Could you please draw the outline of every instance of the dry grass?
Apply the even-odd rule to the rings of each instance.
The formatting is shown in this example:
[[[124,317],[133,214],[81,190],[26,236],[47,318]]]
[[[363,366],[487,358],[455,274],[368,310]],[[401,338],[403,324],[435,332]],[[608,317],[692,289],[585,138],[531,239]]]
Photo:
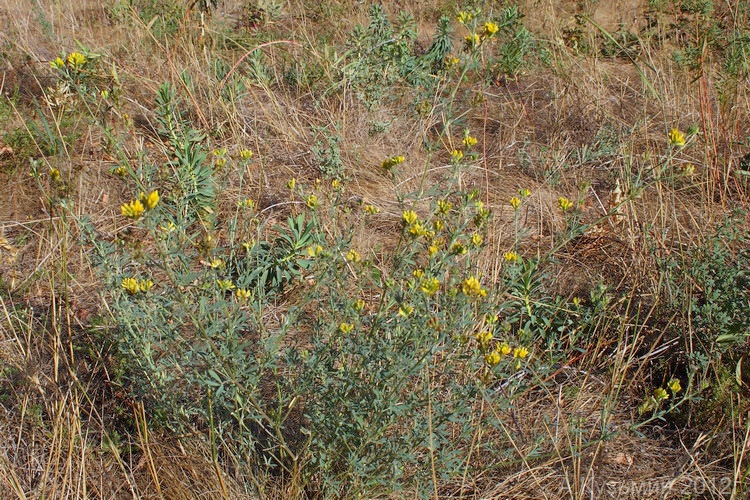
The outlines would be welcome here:
[[[519,219],[524,254],[547,254],[566,222],[556,206],[559,195],[578,200],[588,221],[604,217],[617,180],[657,167],[654,152],[663,148],[665,130],[697,123],[711,140],[679,156],[678,162],[695,164],[698,174],[690,184],[653,183],[624,207],[621,222],[605,219],[560,251],[549,269],[557,293],[584,297],[601,280],[626,297],[638,297],[640,325],[627,331],[612,320],[602,319],[602,334],[543,385],[519,398],[499,433],[516,447],[514,456],[499,458],[483,474],[440,485],[441,498],[742,498],[747,473],[748,425],[740,390],[731,400],[738,406],[709,429],[660,422],[637,433],[629,430],[640,418],[636,410],[661,359],[660,331],[648,323],[660,277],[648,245],[655,242],[665,256],[701,239],[731,208],[748,206],[747,189],[720,170],[736,166],[745,149],[736,142],[750,135],[748,93],[740,92],[732,114],[721,116],[713,102],[713,82],[705,82],[706,96],[669,60],[670,44],[644,53],[657,72],[646,73],[660,98],[651,97],[631,62],[577,54],[561,42],[581,2],[554,1],[522,5],[530,28],[549,40],[559,69],[540,68],[506,83],[477,90],[477,104],[464,119],[482,146],[482,156],[460,180],[465,187],[476,187],[495,214],[481,271],[495,278],[517,232],[508,199],[523,187],[533,191]],[[112,354],[99,318],[106,313],[98,296],[97,281],[61,210],[49,204],[28,175],[28,156],[36,156],[42,147],[33,143],[25,150],[0,154],[0,180],[6,188],[0,204],[2,294],[0,306],[0,434],[8,436],[0,447],[0,498],[253,498],[249,492],[259,488],[264,498],[304,497],[290,479],[286,484],[239,469],[230,457],[214,457],[201,436],[177,436],[165,430],[153,431],[143,408],[112,382]],[[181,19],[173,39],[160,39],[122,3],[7,0],[0,10],[0,89],[8,97],[18,92],[0,126],[0,135],[22,128],[51,81],[48,61],[80,44],[115,63],[123,87],[121,103],[111,124],[131,161],[145,148],[152,162],[165,160],[151,132],[153,97],[162,81],[182,86],[181,71],[194,75],[182,108],[202,129],[212,131],[214,147],[251,148],[258,159],[244,173],[245,183],[224,190],[220,210],[231,211],[239,199],[255,198],[273,223],[291,211],[286,183],[292,176],[310,185],[318,175],[312,127],[338,128],[348,198],[377,204],[383,210],[374,218],[376,230],[356,233],[355,246],[376,255],[393,247],[401,207],[386,175],[377,168],[382,159],[396,153],[409,155],[402,172],[402,192],[440,181],[450,162],[448,154],[462,131],[457,128],[444,136],[444,150],[428,154],[421,145],[444,121],[440,108],[413,120],[407,98],[370,111],[347,92],[322,95],[273,82],[248,86],[247,94],[231,105],[216,97],[220,83],[209,69],[217,54],[232,64],[248,51],[230,48],[229,37],[263,38],[235,27],[245,21],[241,2],[224,1],[204,33],[193,18]],[[91,216],[107,239],[124,229],[116,209],[128,196],[109,173],[118,161],[105,146],[100,128],[81,118],[70,125],[79,135],[72,148],[54,162],[68,182],[74,212]],[[284,2],[281,16],[260,27],[283,42],[265,49],[269,69],[296,59],[325,67],[328,56],[314,39],[324,32],[331,44],[339,44],[354,24],[367,22],[366,9],[358,4]],[[614,3],[591,6],[593,19],[610,30],[641,16],[646,3],[634,1],[617,9]],[[445,3],[413,2],[408,7],[427,30]],[[584,146],[605,148],[605,132],[618,137],[616,149],[588,159],[578,156]],[[367,133],[373,121],[392,123],[386,134]],[[594,41],[598,33],[588,25],[584,35]],[[325,19],[326,9],[335,10],[339,18]],[[553,446],[538,448],[536,436]]]

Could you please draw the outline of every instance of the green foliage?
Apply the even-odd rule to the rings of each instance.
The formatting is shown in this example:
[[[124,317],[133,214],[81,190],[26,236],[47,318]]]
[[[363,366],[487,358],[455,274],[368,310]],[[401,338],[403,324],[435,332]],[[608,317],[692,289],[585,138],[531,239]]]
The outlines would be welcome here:
[[[206,161],[204,138],[181,117],[175,89],[166,84],[159,89],[156,104],[159,128],[175,158],[160,167],[142,165],[131,178],[137,192],[159,188],[163,197],[132,218],[134,229],[111,242],[101,240],[90,220],[80,219],[80,226],[92,248],[92,260],[106,284],[106,300],[116,326],[114,338],[131,394],[145,402],[151,416],[169,428],[210,425],[213,434],[251,467],[293,475],[324,496],[373,496],[417,487],[421,497],[430,493],[431,469],[442,479],[457,478],[485,462],[470,459],[506,452],[513,446],[496,432],[503,427],[498,418],[520,392],[546,373],[554,358],[534,351],[541,340],[554,345],[565,324],[561,310],[542,292],[543,275],[533,260],[510,261],[501,281],[492,284],[475,272],[490,213],[472,192],[463,192],[453,185],[432,188],[424,199],[403,194],[403,227],[397,250],[377,261],[363,256],[351,246],[352,229],[338,198],[292,189],[314,207],[270,228],[248,204],[228,220],[215,210],[215,173]],[[325,225],[318,215],[323,206],[308,202],[313,194],[341,220]],[[212,227],[230,227],[231,239],[215,238]],[[409,207],[425,205],[418,214]],[[489,404],[493,412],[479,410]]]
[[[339,130],[331,131],[328,128],[322,127],[314,131],[319,138],[313,150],[318,164],[318,167],[322,174],[329,178],[343,180],[347,178],[339,144],[340,141]]]
[[[741,348],[750,334],[750,299],[746,293],[750,284],[750,253],[748,253],[750,234],[743,224],[744,214],[739,213],[727,220],[686,253],[671,256],[662,260],[662,271],[668,279],[668,307],[678,310],[682,319],[678,326],[681,335],[685,335],[688,353],[697,365],[693,368],[705,373],[715,363],[720,365],[726,354],[732,359],[731,352]]]
[[[357,26],[351,33],[348,44],[350,48],[346,58],[351,61],[345,66],[345,73],[360,100],[370,107],[374,106],[385,99],[395,99],[399,94],[393,90],[395,85],[404,85],[425,91],[431,89],[438,80],[436,76],[444,70],[446,57],[452,49],[450,20],[446,17],[441,17],[432,43],[424,54],[418,54],[416,43],[417,35],[416,22],[410,14],[403,12],[399,14],[395,23],[391,23],[382,6],[373,3],[369,11],[370,21],[367,27]]]
[[[497,23],[500,29],[497,37],[499,41],[495,54],[494,66],[500,74],[516,78],[522,68],[527,62],[528,56],[535,47],[534,38],[522,23],[523,15],[516,6],[505,7],[501,12]]]

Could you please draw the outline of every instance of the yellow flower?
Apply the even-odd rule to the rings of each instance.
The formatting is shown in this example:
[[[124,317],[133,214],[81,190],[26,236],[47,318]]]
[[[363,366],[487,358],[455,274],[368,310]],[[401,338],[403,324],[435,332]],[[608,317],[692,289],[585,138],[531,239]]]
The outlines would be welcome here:
[[[674,396],[675,393],[676,394],[682,390],[679,379],[672,379],[668,382],[667,386]]]
[[[370,204],[363,206],[363,210],[367,213],[371,215],[372,215],[376,214],[380,212],[380,209],[371,204]]]
[[[412,224],[409,229],[410,234],[414,235],[415,236],[423,236],[427,234],[427,231],[421,223],[417,222],[413,224]]]
[[[159,195],[158,190],[153,190],[150,194],[146,195],[146,194],[142,192],[139,197],[141,202],[145,207],[145,208],[150,210],[156,207],[160,199]]]
[[[225,148],[217,148],[213,150],[212,154],[216,157],[223,157],[226,155],[227,151],[227,149]]]
[[[457,65],[460,61],[457,57],[448,55],[450,56],[446,56],[445,61],[445,66],[449,68],[449,67]]]
[[[122,215],[129,218],[136,219],[140,217],[144,211],[144,207],[138,199],[133,201],[122,205],[120,208]]]
[[[662,388],[656,388],[653,393],[654,398],[658,401],[660,401],[665,400],[669,398],[669,396],[666,390]]]
[[[347,334],[354,330],[354,325],[350,323],[341,323],[339,327],[339,329],[342,333]]]
[[[527,357],[529,353],[529,351],[524,347],[518,347],[513,350],[513,357],[518,359],[522,359]]]
[[[246,160],[250,159],[253,155],[253,153],[251,150],[247,149],[244,149],[240,151],[240,157],[245,160]]]
[[[688,163],[688,164],[681,166],[680,169],[681,174],[685,176],[692,176],[695,172],[696,167],[692,163]]]
[[[241,301],[245,301],[251,298],[252,294],[253,293],[249,290],[245,289],[237,289],[235,293],[235,296]]]
[[[466,279],[461,285],[461,290],[464,295],[471,297],[485,297],[487,293],[486,290],[481,287],[481,284],[477,278],[472,276]]]
[[[476,334],[475,338],[480,345],[481,349],[486,349],[490,342],[494,338],[492,332],[488,331],[483,331],[477,334]]]
[[[355,302],[354,307],[354,309],[359,312],[360,312],[363,310],[364,310],[366,304],[364,300],[363,299],[359,299]]]
[[[55,69],[61,69],[64,67],[65,63],[62,58],[58,57],[56,59],[50,62],[51,67]]]
[[[215,166],[219,169],[220,169],[225,165],[227,160],[224,158],[219,158],[215,159]]]
[[[287,183],[287,188],[291,190],[294,190],[297,182],[296,179],[297,178],[291,178]]]
[[[306,202],[307,206],[311,209],[313,209],[317,208],[318,204],[318,200],[316,195],[309,195],[306,200]]]
[[[171,221],[164,225],[160,226],[160,229],[166,233],[171,233],[175,231],[176,230],[176,226],[173,221],[172,223]]]
[[[472,233],[471,241],[473,245],[478,247],[479,246],[483,243],[483,238],[480,234],[476,233],[474,233],[473,235]]]
[[[484,24],[483,32],[483,36],[487,38],[491,37],[497,33],[499,29],[499,27],[496,23],[492,22],[488,22]]]
[[[465,43],[465,47],[468,49],[471,49],[476,47],[480,45],[481,42],[480,35],[476,33],[475,33],[471,35],[467,35],[464,39]]]
[[[573,305],[576,307],[580,307],[582,302],[582,299],[579,297],[574,297],[572,300]]]
[[[512,351],[510,345],[505,342],[504,342],[500,345],[499,350],[499,352],[503,355],[509,355]]]
[[[212,260],[209,265],[211,268],[216,269],[222,268],[226,265],[222,259],[217,258],[217,259]]]
[[[567,198],[565,197],[562,197],[558,198],[558,206],[563,212],[567,212],[569,210],[573,207],[573,203]]]
[[[472,19],[472,14],[468,12],[464,11],[460,11],[457,16],[457,21],[462,24],[466,24],[468,22]]]
[[[469,147],[471,147],[477,144],[477,138],[471,136],[467,134],[464,138],[463,141],[464,146]]]
[[[225,291],[231,290],[235,288],[235,286],[231,280],[216,280],[217,285],[220,290]]]
[[[341,181],[338,179],[334,179],[331,183],[331,187],[335,190],[337,190],[341,189],[342,185]]]
[[[521,200],[517,197],[512,197],[509,202],[513,209],[516,210],[520,207],[521,203]]]
[[[433,256],[433,255],[437,254],[438,250],[439,250],[438,246],[437,246],[433,244],[429,246],[427,250],[429,256]]]
[[[424,279],[421,283],[420,290],[427,295],[432,296],[438,291],[440,287],[440,283],[438,279],[434,277]]]
[[[350,249],[347,254],[345,259],[351,262],[357,263],[361,261],[361,257],[359,253],[353,249]]]
[[[138,282],[133,278],[124,278],[121,285],[124,290],[128,293],[132,295],[137,294],[140,289]]]
[[[494,351],[489,354],[485,355],[485,360],[487,364],[491,367],[493,367],[500,363],[501,359],[501,354],[496,351]]]
[[[671,146],[680,147],[685,146],[685,135],[676,128],[670,130],[668,136],[669,142]]]
[[[84,55],[78,52],[71,52],[67,57],[67,64],[74,68],[78,68],[82,66],[86,63],[86,59]]]
[[[520,189],[519,191],[519,195],[523,198],[529,197],[531,193],[529,189]]]
[[[247,208],[251,210],[255,207],[255,202],[251,199],[245,199],[245,200],[238,202],[238,207],[243,208]]]
[[[120,177],[124,177],[126,175],[127,171],[125,167],[123,166],[118,166],[111,172],[114,174]]]
[[[316,245],[308,246],[307,251],[308,256],[313,257],[313,258],[318,256],[322,253],[323,249],[322,245]]]
[[[436,231],[440,231],[444,228],[444,224],[441,220],[437,219],[436,218],[433,222],[433,227]]]
[[[55,168],[52,168],[49,173],[50,177],[53,181],[57,182],[61,180],[61,175],[59,170]]]
[[[510,251],[512,252],[506,252],[504,255],[505,260],[508,262],[514,262],[518,261],[519,256],[516,252]]]
[[[450,154],[452,162],[456,163],[463,159],[464,155],[462,151],[460,150],[454,149]]]
[[[449,213],[453,206],[452,203],[451,203],[446,200],[440,200],[437,202],[438,210],[438,214],[443,215],[445,215]]]
[[[419,269],[417,269],[413,272],[413,276],[417,278],[421,278],[425,276],[424,269],[423,271],[420,267]]]
[[[461,241],[456,241],[452,246],[450,252],[454,255],[461,255],[466,254],[468,250],[465,246]]]
[[[412,210],[408,210],[403,212],[402,217],[405,224],[405,225],[410,226],[415,223],[418,219],[418,215]]]
[[[154,282],[151,280],[147,279],[145,280],[140,280],[138,283],[138,288],[143,292],[147,292],[154,286]]]
[[[414,311],[414,307],[412,305],[406,304],[402,304],[399,309],[398,314],[399,315],[403,317],[408,317]]]
[[[388,171],[392,169],[395,166],[399,164],[404,162],[405,160],[404,156],[393,156],[384,160],[382,163],[382,168]]]

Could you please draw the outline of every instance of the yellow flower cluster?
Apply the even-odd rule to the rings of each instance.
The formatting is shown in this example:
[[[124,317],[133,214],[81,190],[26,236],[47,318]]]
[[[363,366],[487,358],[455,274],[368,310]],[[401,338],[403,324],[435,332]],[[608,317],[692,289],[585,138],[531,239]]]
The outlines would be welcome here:
[[[472,14],[468,12],[464,11],[460,11],[457,16],[457,21],[462,24],[465,24],[469,22],[472,18]]]
[[[405,229],[407,229],[410,234],[417,237],[423,236],[434,237],[434,232],[427,230],[419,219],[417,214],[412,210],[407,210],[402,213],[402,221]]]
[[[318,199],[316,195],[312,194],[307,197],[306,201],[306,205],[311,209],[316,209],[318,206]]]
[[[154,286],[154,282],[148,279],[142,280],[137,280],[133,278],[123,278],[121,285],[122,287],[128,294],[133,295],[137,294],[139,292],[147,292]]]
[[[252,291],[245,289],[237,289],[235,293],[237,299],[244,302],[250,299],[252,295]]]
[[[465,48],[468,50],[478,47],[481,43],[481,39],[479,34],[475,33],[474,34],[468,35],[464,37]]]
[[[638,409],[641,414],[651,411],[659,407],[662,403],[670,398],[670,391],[673,398],[682,390],[682,389],[679,379],[670,379],[666,385],[666,389],[662,387],[658,387],[653,390],[651,397],[647,396]]]
[[[686,144],[685,135],[678,129],[673,127],[668,134],[669,144],[674,147],[682,147]]]
[[[520,367],[520,360],[525,359],[529,354],[529,350],[525,347],[521,346],[513,348],[506,342],[502,342],[492,345],[493,335],[491,331],[483,331],[474,336],[479,345],[479,350],[484,356],[485,361],[489,367],[493,367],[499,364],[503,357],[512,354],[512,356],[517,362],[517,366]]]
[[[384,160],[382,163],[382,168],[386,170],[386,171],[390,171],[393,167],[405,161],[405,156],[393,156]]]
[[[440,288],[440,282],[437,278],[433,277],[428,277],[421,281],[420,290],[427,295],[431,296],[435,294]]]
[[[464,155],[462,151],[457,149],[454,149],[450,154],[452,163],[457,163],[461,161],[463,159]]]
[[[246,199],[238,202],[238,207],[242,208],[246,208],[252,210],[255,206],[255,202],[251,199]]]
[[[216,280],[217,287],[222,291],[226,291],[231,290],[236,288],[234,284],[231,280]]]
[[[463,142],[464,146],[468,147],[472,147],[477,144],[477,138],[471,136],[467,134],[466,134],[462,142]]]
[[[573,204],[568,198],[564,197],[559,197],[558,200],[558,206],[563,212],[567,212],[569,210],[573,207]]]
[[[350,249],[347,254],[346,256],[346,260],[354,263],[358,263],[362,261],[361,256],[355,249]]]
[[[363,205],[363,209],[367,214],[374,215],[380,212],[380,208],[377,207],[371,204]]]
[[[157,189],[147,195],[141,191],[139,199],[144,206],[148,210],[154,209],[158,204],[160,200],[160,196]]]
[[[318,256],[323,252],[323,248],[321,245],[317,244],[318,245],[312,245],[307,248],[307,252],[308,256],[314,258]]]
[[[482,288],[480,281],[476,277],[472,276],[462,282],[461,287],[461,292],[465,295],[469,297],[477,298],[482,297],[486,297],[487,293],[486,289]]]
[[[145,210],[150,210],[156,207],[161,199],[157,190],[156,190],[147,195],[145,193],[141,192],[139,198],[128,203],[123,204],[120,208],[121,214],[126,217],[134,219],[138,219],[143,214]]]
[[[487,22],[486,24],[485,22],[483,29],[482,34],[484,38],[490,38],[496,34],[498,32],[499,28],[498,24],[493,22]]]
[[[124,204],[120,207],[121,213],[124,216],[129,218],[136,219],[140,217],[143,213],[145,209],[142,203],[138,200],[133,200],[132,202]]]
[[[339,329],[342,333],[347,334],[351,333],[354,329],[354,325],[351,323],[345,323],[345,322],[340,324]]]
[[[403,317],[407,317],[411,315],[414,310],[413,306],[409,304],[402,304],[399,308],[398,315]]]
[[[71,52],[67,57],[67,64],[72,67],[76,69],[82,67],[87,61],[84,55],[78,52]]]
[[[439,200],[437,203],[438,210],[438,214],[441,215],[446,215],[449,213],[453,206],[454,205],[446,200]]]
[[[67,65],[71,68],[76,70],[81,68],[87,62],[86,57],[82,54],[78,52],[71,52],[67,57],[65,61],[59,57],[50,62],[50,66],[55,69],[64,69],[67,60]]]
[[[240,151],[240,157],[244,160],[248,160],[253,156],[253,152],[251,150],[247,149],[244,149]]]

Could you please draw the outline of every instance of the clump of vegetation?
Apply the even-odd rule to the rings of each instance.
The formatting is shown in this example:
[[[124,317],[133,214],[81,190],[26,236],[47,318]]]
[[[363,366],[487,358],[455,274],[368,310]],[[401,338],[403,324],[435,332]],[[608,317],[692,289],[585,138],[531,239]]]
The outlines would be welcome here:
[[[0,426],[16,438],[4,462],[0,493],[21,497],[89,492],[108,499],[128,490],[135,496],[281,497],[286,498],[413,497],[623,496],[623,488],[669,498],[705,492],[739,498],[747,491],[747,349],[750,324],[746,134],[738,125],[750,112],[740,98],[746,72],[742,12],[704,3],[650,4],[648,32],[620,24],[614,31],[579,2],[571,19],[550,19],[521,2],[501,7],[416,5],[396,14],[388,3],[342,8],[337,2],[293,6],[269,1],[235,10],[214,1],[139,3],[110,5],[76,41],[50,9],[37,7],[47,41],[59,36],[57,55],[35,71],[37,94],[16,92],[0,109],[9,123],[0,136],[0,173],[13,187],[0,237],[2,371],[0,401],[9,411]],[[94,29],[104,24],[134,52],[115,53]],[[658,469],[651,457],[672,457],[680,470]],[[41,479],[34,454],[47,457]],[[660,104],[663,117],[639,113]],[[720,75],[716,89],[705,83],[710,74]],[[608,57],[606,72],[596,65],[599,54]],[[669,82],[649,71],[668,68]],[[145,53],[164,64],[143,65]],[[32,50],[10,43],[8,53]],[[705,104],[717,97],[718,115]]]

